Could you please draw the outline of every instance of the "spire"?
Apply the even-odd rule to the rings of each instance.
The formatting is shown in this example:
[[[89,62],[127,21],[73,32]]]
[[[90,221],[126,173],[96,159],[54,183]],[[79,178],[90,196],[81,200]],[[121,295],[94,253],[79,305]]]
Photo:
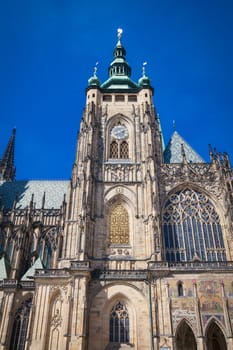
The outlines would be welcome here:
[[[89,78],[88,82],[88,86],[91,87],[99,87],[100,85],[100,81],[98,77],[97,76],[97,70],[98,62],[96,62],[94,69],[93,76]]]
[[[117,31],[117,43],[113,51],[114,59],[111,63],[108,69],[108,71],[109,79],[102,84],[101,87],[102,88],[122,90],[123,89],[138,89],[138,85],[135,83],[130,79],[131,73],[131,68],[126,60],[126,51],[121,41],[123,31],[120,27]]]
[[[125,58],[126,54],[126,51],[121,42],[121,39],[123,31],[120,27],[117,31],[117,35],[118,39],[117,44],[115,48],[113,53],[114,55],[114,59],[109,68],[109,77],[116,76],[125,76],[130,77],[131,75],[131,68],[128,63],[127,63]]]
[[[0,179],[8,181],[13,181],[15,176],[15,172],[16,170],[14,164],[14,157],[15,141],[15,137],[16,131],[15,127],[12,131],[12,134],[9,140],[8,144],[1,160],[0,161]]]
[[[138,84],[142,87],[148,87],[146,88],[150,87],[150,80],[146,74],[146,68],[145,68],[147,64],[147,62],[144,62],[142,66],[142,77],[139,79]]]

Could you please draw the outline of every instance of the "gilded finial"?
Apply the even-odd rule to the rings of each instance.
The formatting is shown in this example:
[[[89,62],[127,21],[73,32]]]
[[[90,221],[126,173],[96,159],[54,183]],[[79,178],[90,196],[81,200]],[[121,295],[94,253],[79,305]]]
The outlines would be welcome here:
[[[118,28],[117,31],[118,42],[120,42],[121,36],[122,38],[123,29],[122,28]]]
[[[99,62],[96,62],[94,69],[94,76],[96,76],[97,71]]]
[[[144,62],[142,66],[142,75],[145,76],[146,75],[146,71],[145,67],[147,64],[147,62]]]

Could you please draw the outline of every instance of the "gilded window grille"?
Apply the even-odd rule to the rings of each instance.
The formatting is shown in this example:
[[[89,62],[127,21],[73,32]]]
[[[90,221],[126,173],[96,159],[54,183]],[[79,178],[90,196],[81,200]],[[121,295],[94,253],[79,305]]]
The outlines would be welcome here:
[[[129,216],[127,210],[121,204],[117,204],[112,210],[110,216],[110,244],[129,244]]]
[[[120,148],[120,158],[125,159],[129,158],[128,145],[129,144],[125,141],[123,141],[122,143],[121,141]]]
[[[167,201],[163,210],[163,230],[165,246],[166,259],[169,261],[189,261],[197,259],[204,261],[226,261],[226,255],[223,238],[222,229],[219,216],[216,211],[212,203],[208,197],[202,193],[187,188],[179,192],[172,194]]]
[[[110,318],[110,333],[109,338],[110,342],[124,343],[128,343],[129,341],[129,317],[127,309],[125,305],[121,302],[117,302],[114,306],[111,311]]]

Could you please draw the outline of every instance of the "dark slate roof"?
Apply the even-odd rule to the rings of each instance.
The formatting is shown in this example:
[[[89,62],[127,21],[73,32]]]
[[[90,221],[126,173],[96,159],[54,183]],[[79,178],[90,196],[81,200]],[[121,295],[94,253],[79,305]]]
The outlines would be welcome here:
[[[181,145],[183,144],[183,146],[186,158],[188,162],[197,163],[203,163],[204,161],[200,155],[179,135],[177,131],[175,131],[165,149],[164,154],[164,162],[167,163],[182,163]]]
[[[16,197],[18,198],[16,208],[24,208],[29,206],[33,194],[34,196],[33,201],[36,208],[41,208],[43,197],[45,192],[45,201],[44,208],[48,209],[50,208],[59,209],[62,204],[64,198],[64,194],[66,194],[68,189],[69,181],[67,180],[19,180],[21,181],[4,182],[0,182],[0,202],[3,207],[8,209],[12,208],[14,201]]]

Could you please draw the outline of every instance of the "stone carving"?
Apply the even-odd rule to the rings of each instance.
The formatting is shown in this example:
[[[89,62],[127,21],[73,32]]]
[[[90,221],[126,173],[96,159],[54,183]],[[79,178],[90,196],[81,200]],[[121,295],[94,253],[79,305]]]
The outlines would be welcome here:
[[[182,319],[186,319],[192,326],[193,331],[197,334],[197,330],[196,315],[195,311],[189,310],[182,310],[176,309],[172,314],[172,320],[174,329],[174,333],[178,325]]]
[[[52,317],[51,321],[51,325],[54,329],[60,326],[61,326],[62,322],[62,318],[60,312],[60,310],[58,309],[56,309],[53,316]]]

